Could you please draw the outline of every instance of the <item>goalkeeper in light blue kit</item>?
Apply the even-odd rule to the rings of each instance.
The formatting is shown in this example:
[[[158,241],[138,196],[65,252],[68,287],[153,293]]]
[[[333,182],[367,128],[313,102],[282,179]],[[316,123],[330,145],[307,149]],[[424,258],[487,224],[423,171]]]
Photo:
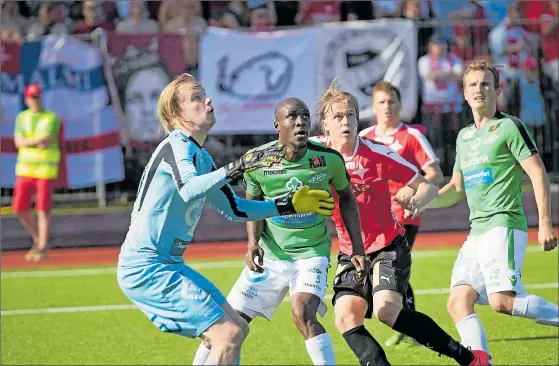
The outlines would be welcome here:
[[[312,191],[306,185],[293,194],[270,201],[248,201],[235,195],[228,183],[242,177],[244,173],[279,162],[284,156],[281,146],[271,146],[267,149],[245,155],[239,160],[217,169],[208,152],[201,147],[215,121],[211,100],[194,77],[188,74],[182,74],[175,78],[161,93],[158,106],[158,114],[164,129],[169,135],[156,149],[144,171],[131,217],[131,223],[119,256],[117,275],[120,288],[147,316],[162,331],[192,338],[199,337],[213,346],[207,364],[232,364],[238,359],[241,346],[248,333],[248,324],[233,310],[219,290],[207,279],[184,263],[183,255],[192,237],[206,200],[228,219],[237,221],[260,220],[272,216],[311,212],[330,217],[334,208],[333,199],[327,191]]]

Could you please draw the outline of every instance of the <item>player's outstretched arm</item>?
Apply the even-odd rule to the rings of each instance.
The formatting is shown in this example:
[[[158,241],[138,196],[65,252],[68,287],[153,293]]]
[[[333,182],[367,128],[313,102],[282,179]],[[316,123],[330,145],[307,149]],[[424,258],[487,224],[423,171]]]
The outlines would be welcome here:
[[[174,156],[186,156],[177,162],[177,173],[180,177],[180,183],[177,182],[180,194],[185,202],[202,198],[220,189],[226,184],[241,177],[244,172],[249,172],[264,167],[268,167],[276,163],[280,162],[285,154],[281,145],[275,145],[263,150],[255,152],[249,152],[245,154],[239,159],[230,163],[226,166],[206,174],[199,175],[195,165],[196,153],[186,145],[180,145],[176,144],[172,145],[172,150],[169,154],[169,160],[174,159]],[[174,171],[168,172],[175,175]]]
[[[348,184],[346,188],[336,191],[339,197],[339,208],[342,219],[347,230],[352,243],[352,262],[357,270],[358,277],[361,278],[369,271],[369,264],[365,256],[365,252],[364,245],[362,240],[361,231],[360,219],[358,207],[350,184]]]
[[[551,217],[550,182],[549,178],[539,154],[534,154],[520,162],[523,169],[531,180],[538,209],[539,219],[539,225],[538,240],[542,247],[546,251],[553,250],[557,245],[557,238],[552,226]]]
[[[459,202],[465,198],[465,194],[462,175],[460,172],[454,171],[450,182],[440,189],[438,192],[436,199],[426,206],[429,208],[443,208],[452,206]]]
[[[271,216],[311,213],[327,216],[331,216],[334,209],[334,201],[329,192],[322,190],[310,190],[308,186],[304,186],[298,190],[295,194],[268,201],[259,201],[249,200],[241,198],[235,194],[229,185],[225,185],[221,189],[212,192],[207,196],[209,203],[213,206],[223,215],[230,220],[235,221],[250,221],[261,220]]]

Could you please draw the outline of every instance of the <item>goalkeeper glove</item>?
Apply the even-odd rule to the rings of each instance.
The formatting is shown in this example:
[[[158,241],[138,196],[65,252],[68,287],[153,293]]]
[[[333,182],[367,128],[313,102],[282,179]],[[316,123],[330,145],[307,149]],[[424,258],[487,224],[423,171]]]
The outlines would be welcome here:
[[[278,199],[275,200],[278,211],[282,216],[294,214],[314,213],[325,216],[331,216],[335,207],[333,198],[328,191],[322,190],[310,190],[308,185],[301,188],[293,195]]]
[[[240,159],[230,163],[225,167],[226,173],[226,177],[232,180],[238,179],[242,177],[244,173],[247,173],[263,167],[269,167],[275,164],[281,163],[281,162],[285,155],[282,144],[276,144],[265,149],[245,153]]]

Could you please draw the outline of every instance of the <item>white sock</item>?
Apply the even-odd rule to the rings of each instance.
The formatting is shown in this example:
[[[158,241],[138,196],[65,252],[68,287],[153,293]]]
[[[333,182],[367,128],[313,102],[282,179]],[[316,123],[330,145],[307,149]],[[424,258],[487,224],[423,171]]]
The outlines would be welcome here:
[[[308,353],[314,365],[335,365],[336,363],[333,348],[332,341],[328,333],[324,333],[319,335],[312,338],[306,340],[305,342]]]
[[[192,364],[195,365],[204,365],[210,353],[211,349],[209,349],[205,346],[203,342],[202,342],[197,350]]]
[[[526,318],[535,319],[536,323],[547,325],[559,326],[559,309],[558,305],[553,304],[538,296],[530,294],[517,294],[514,301],[512,315]]]
[[[455,325],[461,338],[461,342],[465,347],[469,347],[473,350],[482,350],[488,353],[491,353],[489,351],[486,334],[482,324],[476,314],[471,314],[461,320]]]

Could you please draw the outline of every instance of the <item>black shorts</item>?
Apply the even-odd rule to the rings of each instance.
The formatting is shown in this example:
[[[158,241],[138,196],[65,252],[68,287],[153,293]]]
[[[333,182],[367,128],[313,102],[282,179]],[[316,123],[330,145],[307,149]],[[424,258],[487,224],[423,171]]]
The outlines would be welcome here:
[[[334,292],[332,303],[334,306],[337,299],[344,295],[350,295],[362,297],[368,302],[368,308],[365,318],[372,318],[373,308],[373,296],[375,292],[382,290],[390,290],[399,292],[403,297],[405,301],[410,275],[411,259],[411,250],[404,235],[400,235],[395,238],[390,245],[376,252],[367,255],[371,263],[371,268],[369,274],[360,283],[356,279],[356,270],[354,266],[351,262],[351,257],[340,252],[338,256],[338,264],[333,286]],[[372,282],[373,269],[377,261],[379,264],[379,282],[375,288],[373,288]]]
[[[408,244],[410,248],[413,248],[416,236],[419,230],[419,227],[415,225],[404,225],[405,233]]]

